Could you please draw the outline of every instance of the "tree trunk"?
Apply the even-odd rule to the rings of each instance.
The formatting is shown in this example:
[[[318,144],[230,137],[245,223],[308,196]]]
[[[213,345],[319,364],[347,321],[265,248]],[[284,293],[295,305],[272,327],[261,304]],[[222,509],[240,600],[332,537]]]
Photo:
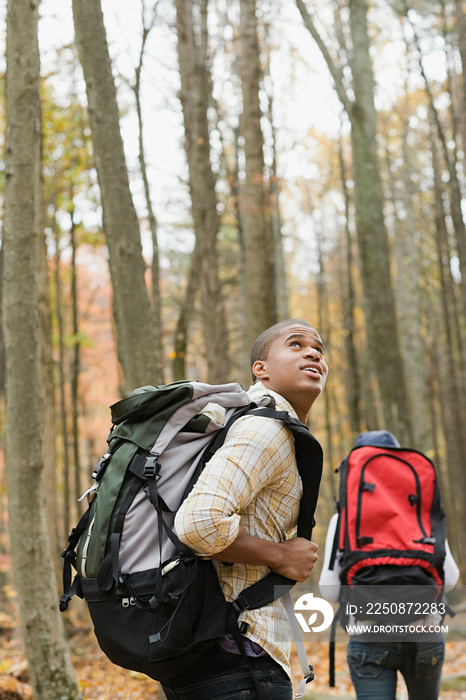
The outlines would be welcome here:
[[[386,154],[386,171],[391,180],[392,200],[394,208],[393,213],[396,224],[394,248],[396,268],[396,293],[400,332],[403,339],[402,347],[406,373],[406,380],[413,416],[414,447],[423,450],[428,441],[427,383],[425,373],[423,338],[420,327],[420,257],[419,242],[416,236],[416,225],[412,192],[412,170],[408,145],[409,127],[407,119],[401,114],[402,132],[401,136],[403,160],[402,189],[400,195],[402,207],[405,214],[405,220],[401,221],[398,215],[396,183],[392,171],[389,153]]]
[[[71,403],[72,425],[73,462],[74,482],[73,486],[74,500],[78,504],[78,500],[82,494],[81,477],[81,466],[79,444],[79,408],[80,404],[79,387],[79,382],[81,367],[81,345],[79,335],[79,323],[77,277],[77,268],[76,259],[77,253],[76,224],[74,218],[74,210],[72,207],[71,214],[70,240],[72,252],[71,263],[71,290],[72,312],[73,354],[71,373]]]
[[[124,375],[125,392],[144,384],[152,384],[157,380],[158,370],[156,358],[154,325],[145,280],[145,264],[142,254],[139,225],[129,186],[128,175],[120,130],[117,101],[100,0],[73,0],[73,15],[77,45],[85,79],[92,137],[97,173],[101,194],[103,214],[103,224],[109,252],[109,260],[114,298],[114,311],[118,342],[118,352]]]
[[[280,207],[280,184],[278,174],[276,129],[274,123],[273,100],[273,95],[271,91],[267,96],[268,106],[268,111],[267,116],[270,123],[272,156],[269,191],[272,245],[272,261],[275,295],[276,315],[278,320],[284,320],[289,318],[289,300],[285,260],[283,245],[282,225]]]
[[[340,138],[339,149],[339,160],[341,180],[345,204],[345,233],[346,255],[346,290],[344,294],[342,306],[343,314],[343,324],[345,331],[345,343],[347,366],[348,370],[345,375],[347,386],[347,401],[351,431],[353,435],[357,435],[362,431],[361,404],[362,393],[359,360],[356,348],[355,333],[356,327],[355,310],[356,298],[353,279],[353,243],[350,228],[350,199],[346,179],[346,172],[342,144]]]
[[[62,493],[58,494],[57,483],[56,424],[56,413],[54,369],[51,313],[49,286],[49,276],[46,238],[42,233],[40,245],[39,294],[39,314],[41,334],[41,362],[43,377],[44,394],[47,398],[44,404],[43,418],[44,422],[43,434],[44,446],[44,469],[43,484],[45,488],[45,504],[47,515],[48,534],[58,583],[62,569],[62,561],[59,555],[63,548],[63,518],[58,516],[58,500]],[[41,219],[40,230],[44,231],[44,199],[41,203]]]
[[[216,179],[211,166],[209,132],[207,114],[211,89],[211,80],[207,66],[207,0],[196,3],[191,0],[176,0],[177,18],[178,52],[181,82],[181,100],[183,109],[185,132],[185,147],[189,171],[189,180],[194,228],[199,255],[198,260],[200,264],[199,276],[204,334],[209,382],[218,383],[227,381],[229,370],[227,334],[218,274],[217,237],[220,222],[217,211]],[[193,15],[195,3],[200,11],[200,26],[195,26]]]
[[[140,170],[143,182],[149,226],[151,234],[153,253],[151,266],[152,278],[152,302],[155,331],[155,341],[154,350],[158,369],[153,381],[154,384],[164,384],[163,351],[162,308],[160,281],[160,274],[159,251],[157,229],[157,221],[152,204],[149,181],[145,157],[144,134],[141,99],[141,77],[146,43],[150,32],[155,23],[146,26],[146,21],[144,9],[144,2],[142,2],[142,11],[143,29],[141,47],[138,65],[136,69],[135,83],[133,87],[136,101],[136,109],[138,121],[139,157]]]
[[[246,287],[245,256],[244,235],[240,199],[240,147],[239,145],[240,133],[239,127],[234,130],[234,173],[231,179],[231,191],[234,201],[236,219],[238,235],[239,263],[239,283],[240,287],[239,291],[240,305],[241,310],[240,315],[240,330],[241,348],[239,353],[241,358],[240,371],[240,385],[247,387],[251,381],[250,352],[251,346],[248,341],[247,305],[246,302],[247,294]]]
[[[449,184],[448,193],[450,200],[450,211],[456,239],[456,244],[461,275],[461,283],[460,287],[462,296],[463,313],[466,313],[466,231],[462,209],[462,199],[461,188],[458,176],[456,159],[449,149],[448,138],[441,121],[427,76],[425,72],[421,46],[415,27],[410,21],[413,38],[412,43],[418,56],[419,67],[425,86],[426,93],[429,100],[431,113],[442,145],[443,154],[449,175]],[[405,14],[408,16],[408,4],[403,0]]]
[[[3,249],[3,245],[0,249],[0,395],[4,395],[5,385],[5,352],[4,343],[3,320],[3,287],[2,283],[3,279],[3,262],[4,258]]]
[[[39,307],[41,244],[40,217],[41,197],[40,156],[41,152],[40,75],[38,40],[38,3],[30,0],[9,0],[7,9],[6,174],[4,249],[5,259],[4,294],[4,324],[8,383],[5,434],[10,536],[13,568],[31,680],[36,700],[69,700],[80,697],[73,671],[57,603],[58,596],[47,529],[42,480],[44,469],[43,416],[44,400]]]
[[[466,532],[464,505],[466,497],[466,480],[464,472],[463,458],[466,451],[466,439],[464,431],[465,410],[454,354],[455,341],[453,331],[455,325],[452,321],[454,310],[453,290],[451,282],[450,253],[448,246],[448,235],[444,218],[443,201],[443,187],[438,165],[438,156],[434,139],[431,140],[431,147],[434,175],[434,187],[436,211],[436,244],[441,290],[441,304],[440,315],[443,323],[445,340],[441,352],[443,359],[440,386],[440,399],[441,403],[450,481],[455,485],[453,505],[458,533]],[[458,534],[457,546],[461,551],[460,561],[464,561],[464,554],[466,550],[466,538]],[[432,373],[438,372],[438,356],[439,347],[436,347],[437,355],[433,357],[433,366]]]
[[[71,520],[75,520],[74,513],[71,513],[71,505],[70,501],[71,493],[71,482],[68,437],[68,414],[66,398],[65,377],[64,325],[62,309],[61,265],[60,242],[58,227],[55,220],[53,223],[55,242],[55,311],[57,320],[58,342],[59,420],[58,422],[60,427],[59,432],[61,440],[61,450],[63,469],[63,478],[64,500],[63,517],[64,531],[69,532],[71,528]]]
[[[328,49],[318,33],[312,18],[307,10],[303,0],[296,0],[305,24],[322,52],[334,81],[337,94],[350,119],[355,198],[356,225],[363,289],[367,342],[370,359],[377,381],[382,409],[384,427],[395,433],[401,442],[411,445],[413,438],[409,402],[405,386],[405,371],[401,352],[390,266],[390,254],[383,212],[383,196],[377,152],[377,117],[374,102],[374,88],[367,22],[367,0],[349,0],[352,47],[351,65],[353,98],[346,93],[343,68],[334,62]]]
[[[458,33],[458,48],[461,60],[462,82],[462,93],[459,99],[460,106],[459,110],[460,127],[463,145],[463,170],[466,166],[466,16],[463,10],[463,0],[455,0],[456,29]]]
[[[250,347],[258,335],[276,321],[272,269],[272,246],[264,183],[264,161],[259,94],[261,75],[257,29],[256,6],[255,0],[240,0],[240,54],[239,61],[243,107],[241,126],[244,142],[245,164],[245,181],[240,190],[240,206],[244,247],[247,340]]]
[[[188,339],[189,327],[195,302],[196,293],[199,286],[200,254],[198,247],[196,243],[191,259],[186,288],[183,300],[180,309],[174,336],[173,347],[172,370],[173,381],[178,381],[186,378],[186,359]]]
[[[367,0],[350,0],[350,25],[353,47],[351,66],[353,79],[354,100],[351,106],[350,115],[355,187],[356,225],[361,263],[361,270],[367,317],[366,322],[368,344],[375,370],[379,387],[385,427],[397,434],[401,443],[411,444],[413,440],[409,404],[404,381],[405,374],[398,333],[395,304],[391,278],[388,239],[383,212],[383,197],[377,153],[377,119],[374,102],[374,89],[367,23]]]
[[[329,321],[330,317],[328,305],[328,297],[326,283],[325,259],[323,250],[324,236],[322,232],[316,232],[317,253],[319,270],[317,276],[317,313],[318,327],[321,337],[325,339],[325,344],[331,347],[331,329]],[[326,458],[328,464],[334,466],[334,457],[332,439],[333,432],[332,428],[333,414],[331,408],[331,394],[327,390],[324,394],[324,410],[326,433]],[[333,503],[336,502],[336,497],[335,480],[333,477],[333,470],[328,469],[327,472],[327,481]]]

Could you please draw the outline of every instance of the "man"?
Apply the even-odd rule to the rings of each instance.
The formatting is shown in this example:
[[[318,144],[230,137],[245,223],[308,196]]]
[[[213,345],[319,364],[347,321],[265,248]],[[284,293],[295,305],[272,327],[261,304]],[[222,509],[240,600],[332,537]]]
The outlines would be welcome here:
[[[246,588],[272,570],[293,580],[304,581],[310,574],[317,559],[317,545],[302,538],[292,538],[296,527],[302,488],[296,465],[293,436],[288,428],[277,420],[256,416],[244,416],[234,423],[223,446],[210,461],[177,515],[175,525],[178,536],[197,553],[214,558],[222,588],[227,600],[233,600]],[[284,410],[304,422],[314,402],[324,389],[328,370],[324,357],[323,344],[317,331],[305,321],[291,319],[277,324],[257,337],[251,352],[251,367],[255,382],[249,392],[251,400],[266,393],[273,395],[278,410]],[[240,619],[248,624],[245,645],[250,664],[267,688],[268,697],[278,700],[290,700],[292,696],[289,660],[290,636],[286,614],[279,600],[257,610],[243,612]],[[168,700],[212,700],[222,698],[256,698],[251,673],[244,667],[234,640],[227,634],[193,671],[180,675],[163,685]]]

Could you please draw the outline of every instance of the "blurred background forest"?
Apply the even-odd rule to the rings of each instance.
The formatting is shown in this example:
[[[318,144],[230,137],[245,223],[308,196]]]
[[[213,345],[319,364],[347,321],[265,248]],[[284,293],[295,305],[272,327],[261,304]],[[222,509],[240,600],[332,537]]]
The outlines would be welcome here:
[[[451,547],[464,579],[466,572],[466,226],[466,22],[464,0],[136,0],[10,1],[0,3],[6,57],[0,114],[3,160],[0,175],[2,205],[0,374],[2,439],[6,444],[7,464],[0,467],[0,590],[5,607],[14,591],[19,600],[35,698],[78,697],[56,613],[58,556],[82,506],[77,503],[104,448],[110,424],[108,406],[137,386],[185,378],[249,385],[249,348],[256,335],[279,319],[304,318],[320,331],[330,369],[326,392],[312,411],[310,427],[325,449],[325,469],[315,539],[322,546],[339,483],[333,472],[361,430],[385,428],[430,457],[438,467]],[[54,641],[41,644],[35,636],[45,626]],[[31,587],[31,571],[38,569],[44,582]],[[48,682],[39,690],[38,679],[45,673]]]

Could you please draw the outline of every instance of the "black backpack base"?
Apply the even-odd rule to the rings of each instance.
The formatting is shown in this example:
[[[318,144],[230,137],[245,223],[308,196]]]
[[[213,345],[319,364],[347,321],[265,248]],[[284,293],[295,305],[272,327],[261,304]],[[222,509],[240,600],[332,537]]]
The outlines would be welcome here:
[[[163,576],[155,569],[123,576],[119,588],[115,585],[107,592],[100,590],[95,579],[81,579],[82,593],[88,605],[96,636],[102,650],[112,662],[124,668],[144,673],[155,680],[164,682],[177,674],[195,666],[200,657],[227,632],[228,604],[225,600],[212,561],[200,559],[194,555],[181,557],[178,564]],[[157,600],[153,594],[157,590]]]

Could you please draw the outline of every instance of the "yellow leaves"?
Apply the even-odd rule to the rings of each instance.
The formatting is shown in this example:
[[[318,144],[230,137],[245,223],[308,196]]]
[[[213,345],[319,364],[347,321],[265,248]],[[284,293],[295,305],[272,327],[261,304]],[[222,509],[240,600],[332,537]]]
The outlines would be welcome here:
[[[7,584],[3,586],[2,591],[4,596],[8,599],[13,599],[17,597],[17,593],[15,589],[11,586]],[[3,622],[3,616],[7,617],[0,613],[0,624],[4,623]]]

